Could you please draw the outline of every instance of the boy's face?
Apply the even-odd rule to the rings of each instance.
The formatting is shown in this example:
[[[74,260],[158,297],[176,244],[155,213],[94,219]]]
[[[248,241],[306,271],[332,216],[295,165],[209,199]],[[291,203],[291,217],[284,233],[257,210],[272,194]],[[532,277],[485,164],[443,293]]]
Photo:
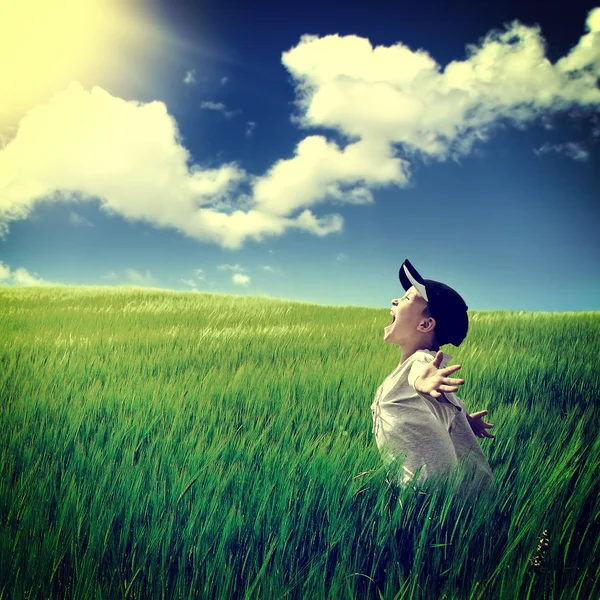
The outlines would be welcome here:
[[[392,323],[384,329],[384,341],[392,343],[400,343],[410,338],[416,334],[419,325],[426,317],[421,313],[427,304],[426,300],[421,296],[412,285],[401,298],[392,300],[391,314],[395,317]]]

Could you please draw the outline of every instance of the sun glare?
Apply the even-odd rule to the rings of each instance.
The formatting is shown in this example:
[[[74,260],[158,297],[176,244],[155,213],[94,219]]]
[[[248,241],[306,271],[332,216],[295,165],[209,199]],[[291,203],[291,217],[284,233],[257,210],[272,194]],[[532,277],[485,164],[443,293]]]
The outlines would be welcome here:
[[[117,83],[135,68],[133,59],[140,54],[139,49],[154,43],[161,36],[160,28],[151,16],[152,0],[121,1],[117,0],[0,0],[0,137],[0,142],[16,130],[19,121],[27,110],[46,100],[55,93],[67,87],[71,81],[79,81],[83,86],[101,85],[110,82]]]

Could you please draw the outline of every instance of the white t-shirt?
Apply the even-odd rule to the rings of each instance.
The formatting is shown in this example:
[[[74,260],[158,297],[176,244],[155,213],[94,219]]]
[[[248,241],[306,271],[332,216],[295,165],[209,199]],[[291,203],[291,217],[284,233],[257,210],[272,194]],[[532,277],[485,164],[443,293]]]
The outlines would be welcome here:
[[[453,393],[445,393],[439,398],[417,392],[414,385],[426,364],[434,360],[437,352],[429,350],[418,350],[388,376],[378,389],[371,408],[373,417],[373,432],[384,462],[388,464],[397,457],[403,454],[406,458],[400,478],[403,484],[411,480],[418,467],[423,466],[418,482],[422,482],[433,473],[439,473],[449,470],[459,462],[472,466],[475,486],[491,484],[496,490],[492,472],[466,417],[467,411],[464,402]],[[453,357],[444,353],[440,368],[444,368]]]

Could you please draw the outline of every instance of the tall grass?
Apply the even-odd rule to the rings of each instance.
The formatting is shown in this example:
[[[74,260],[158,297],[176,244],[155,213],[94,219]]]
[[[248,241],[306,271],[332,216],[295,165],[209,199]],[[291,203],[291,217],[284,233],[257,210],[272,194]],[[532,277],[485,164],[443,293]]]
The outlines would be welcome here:
[[[458,479],[401,491],[390,484],[373,440],[370,405],[378,385],[400,360],[398,347],[383,343],[383,328],[389,321],[389,308],[325,307],[281,300],[146,290],[141,289],[0,288],[0,599],[17,598],[466,598],[541,598],[579,600],[600,596],[600,511],[598,469],[600,462],[598,391],[599,313],[471,312],[469,336],[460,348],[447,347],[466,382],[459,393],[471,412],[488,408],[496,439],[481,441],[500,490],[496,499],[468,499],[457,493]],[[548,529],[549,547],[540,568],[529,563],[543,530]]]

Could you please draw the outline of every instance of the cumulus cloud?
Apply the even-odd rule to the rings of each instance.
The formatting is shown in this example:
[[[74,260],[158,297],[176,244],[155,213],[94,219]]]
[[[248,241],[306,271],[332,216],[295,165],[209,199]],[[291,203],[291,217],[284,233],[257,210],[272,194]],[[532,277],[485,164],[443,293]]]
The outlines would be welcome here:
[[[192,84],[196,83],[195,76],[195,69],[190,69],[192,70],[187,71],[184,78],[183,82],[187,84]]]
[[[355,36],[303,36],[297,46],[282,54],[282,62],[295,81],[298,111],[293,120],[301,127],[332,131],[337,142],[322,135],[307,135],[287,157],[279,159],[261,176],[251,176],[234,162],[213,169],[189,163],[190,154],[182,144],[177,125],[162,102],[141,103],[124,101],[95,86],[89,93],[76,83],[26,114],[15,137],[0,152],[0,235],[7,232],[10,220],[26,218],[38,202],[79,202],[98,197],[103,211],[134,221],[143,221],[155,227],[172,227],[188,237],[238,250],[249,238],[258,241],[296,229],[322,237],[342,230],[343,218],[335,213],[317,217],[310,209],[319,204],[372,204],[374,190],[383,186],[405,186],[410,182],[412,162],[419,159],[445,160],[470,153],[477,142],[486,140],[500,123],[520,126],[574,106],[600,106],[600,8],[589,12],[585,33],[573,49],[553,64],[546,57],[540,29],[513,22],[500,31],[489,32],[479,44],[467,46],[467,57],[442,67],[424,50],[413,51],[401,43],[373,47],[369,40]],[[207,101],[202,106],[207,110],[231,112],[223,103]]]
[[[236,273],[232,276],[232,280],[235,285],[248,285],[250,282],[250,277],[246,275]]]
[[[210,101],[203,101],[200,106],[202,109],[209,110],[218,111],[222,112],[226,111],[226,107],[223,103],[219,103]]]
[[[271,214],[285,215],[298,208],[317,204],[327,199],[356,204],[369,204],[373,202],[372,194],[366,185],[376,186],[391,180],[406,183],[405,161],[393,157],[389,146],[370,140],[362,140],[348,145],[341,150],[335,142],[329,142],[322,136],[310,136],[299,142],[294,158],[278,161],[265,176],[257,180],[254,186],[253,197],[259,208]],[[331,230],[336,230],[335,223]]]
[[[206,110],[210,110],[223,113],[228,119],[242,112],[238,109],[234,110],[228,110],[226,105],[220,102],[207,101],[203,101],[200,106],[200,108]]]
[[[137,284],[144,285],[150,285],[156,283],[152,275],[148,269],[144,274],[132,268],[128,268],[124,270],[125,277],[130,281]]]
[[[542,145],[539,149],[534,149],[534,153],[537,155],[552,153],[553,152],[563,154],[572,159],[580,162],[584,162],[589,158],[590,154],[583,143],[579,142],[565,142],[567,143],[553,144],[547,143]]]
[[[231,270],[233,271],[240,272],[244,271],[244,268],[240,266],[242,265],[237,264],[233,265],[227,264],[220,264],[222,265],[217,265],[217,269],[220,270]]]
[[[402,44],[373,47],[368,40],[354,35],[303,36],[299,44],[283,54],[282,61],[296,83],[298,113],[293,120],[304,128],[327,128],[339,134],[347,141],[343,147],[321,135],[310,135],[297,144],[293,158],[278,160],[264,176],[255,179],[253,198],[259,210],[281,216],[299,208],[325,202],[367,204],[373,202],[372,189],[387,185],[404,186],[410,182],[411,162],[420,158],[444,160],[470,153],[476,142],[486,140],[501,122],[521,126],[552,111],[559,111],[575,105],[600,105],[600,91],[596,84],[600,71],[600,8],[589,13],[586,25],[588,32],[569,53],[554,65],[545,57],[544,42],[539,29],[513,22],[502,31],[491,31],[479,45],[468,45],[466,60],[450,62],[444,69],[424,50],[413,51]],[[322,222],[323,235],[342,229],[341,216],[329,215],[328,227]],[[307,215],[305,223],[310,223],[312,215]]]
[[[10,278],[10,275],[11,271],[9,266],[4,264],[1,260],[0,263],[0,281],[4,281]]]
[[[132,268],[126,268],[119,273],[112,271],[108,272],[101,276],[102,279],[113,280],[124,280],[140,286],[152,286],[156,284],[156,280],[148,270],[144,273]]]
[[[189,237],[233,249],[240,248],[248,237],[260,241],[267,235],[281,235],[290,228],[322,235],[332,228],[328,218],[318,219],[308,211],[295,218],[269,214],[247,206],[253,203],[240,190],[252,180],[236,163],[224,164],[216,168],[188,165],[190,154],[182,144],[177,125],[162,102],[143,103],[124,101],[97,87],[88,92],[79,84],[73,82],[66,90],[54,96],[45,104],[30,110],[22,120],[17,134],[0,152],[0,235],[6,235],[10,221],[27,218],[39,202],[67,202],[74,204],[99,198],[101,210],[111,215],[118,215],[130,221],[141,221],[156,227],[174,228]]]
[[[25,268],[21,267],[14,270],[11,270],[10,266],[0,261],[0,286],[9,286],[20,287],[35,286],[60,285],[40,278],[37,273],[31,274]]]
[[[256,122],[252,121],[248,121],[250,122],[247,122],[245,134],[248,137],[252,136],[253,133],[256,127]]]
[[[182,278],[181,281],[183,283],[193,289],[196,289],[197,287],[197,282],[194,280],[190,279],[186,279]]]
[[[214,286],[214,282],[207,280],[204,274],[204,269],[198,268],[193,270],[193,278],[181,278],[180,281],[193,290],[197,291],[199,285],[205,285]]]
[[[355,163],[366,165],[357,174],[368,184],[405,184],[409,166],[395,158],[394,149],[400,147],[410,159],[422,156],[443,160],[470,152],[474,143],[488,138],[494,126],[503,121],[522,125],[550,111],[564,109],[575,103],[582,105],[600,104],[600,91],[596,84],[600,71],[600,9],[593,9],[586,22],[587,33],[567,55],[553,64],[545,57],[544,42],[539,29],[513,22],[502,31],[489,32],[480,45],[468,45],[466,60],[450,62],[444,69],[424,50],[413,51],[401,43],[388,47],[373,47],[367,39],[352,35],[346,36],[331,35],[321,38],[305,34],[297,46],[283,54],[282,62],[296,81],[298,95],[296,120],[302,127],[323,127],[336,130],[353,142],[345,150],[354,147]],[[377,163],[382,158],[380,169],[372,170],[372,146],[378,147]],[[335,165],[342,163],[343,152],[331,155]]]

